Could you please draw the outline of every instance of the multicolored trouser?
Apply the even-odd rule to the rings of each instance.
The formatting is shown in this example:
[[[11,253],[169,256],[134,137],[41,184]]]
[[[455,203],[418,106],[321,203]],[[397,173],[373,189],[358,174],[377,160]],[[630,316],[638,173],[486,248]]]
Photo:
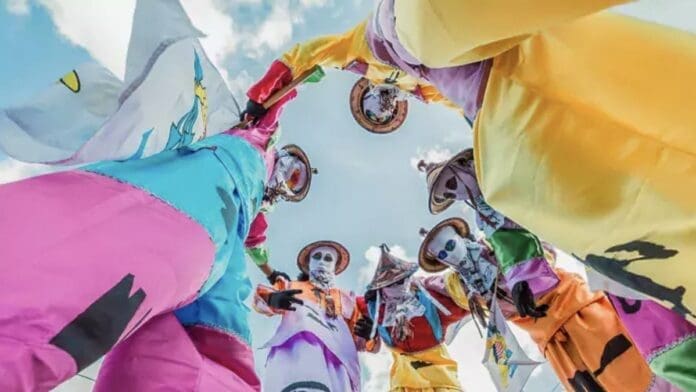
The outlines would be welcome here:
[[[0,186],[0,367],[0,391],[48,391],[109,352],[120,341],[118,348],[107,357],[102,374],[109,380],[109,375],[119,374],[118,383],[99,382],[100,390],[130,385],[150,385],[148,379],[167,381],[166,374],[177,374],[171,385],[189,385],[196,380],[183,380],[195,371],[167,373],[173,363],[155,362],[178,352],[192,356],[179,359],[207,374],[234,373],[239,381],[233,390],[258,390],[258,379],[253,375],[246,308],[242,303],[251,290],[243,262],[243,241],[255,209],[250,201],[262,192],[265,169],[255,150],[243,140],[222,134],[183,151],[171,151],[138,161],[102,163],[83,170],[50,174]],[[152,347],[152,354],[137,362],[119,360],[138,356],[156,335],[171,336],[171,346]],[[235,360],[223,355],[236,352]],[[179,308],[177,318],[171,313]]]

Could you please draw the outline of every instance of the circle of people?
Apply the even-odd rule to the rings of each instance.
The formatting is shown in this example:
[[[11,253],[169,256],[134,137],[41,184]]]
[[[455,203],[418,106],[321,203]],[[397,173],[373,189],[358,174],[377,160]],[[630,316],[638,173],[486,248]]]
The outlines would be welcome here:
[[[696,255],[694,139],[689,137],[696,114],[679,109],[696,93],[696,82],[665,74],[658,59],[673,59],[671,75],[692,75],[696,62],[696,36],[673,29],[601,11],[625,1],[563,2],[540,0],[528,4],[380,0],[369,18],[343,34],[319,37],[296,45],[279,57],[247,92],[248,101],[235,128],[197,140],[185,122],[207,121],[205,91],[199,90],[188,118],[171,128],[166,149],[127,160],[101,160],[79,168],[0,185],[0,231],[12,240],[1,259],[9,272],[2,306],[5,356],[0,360],[1,390],[48,390],[105,356],[95,390],[153,390],[162,385],[185,391],[359,391],[362,387],[358,351],[376,353],[384,346],[391,352],[390,391],[462,391],[456,359],[449,355],[446,344],[468,318],[486,331],[486,367],[499,391],[521,391],[535,366],[509,332],[508,322],[529,334],[566,389],[578,391],[671,391],[696,389],[696,328],[693,323],[695,273],[687,262]],[[375,135],[395,132],[407,119],[409,100],[444,105],[460,113],[473,128],[475,144],[443,162],[418,162],[425,175],[429,211],[436,215],[462,203],[476,215],[475,228],[461,217],[448,218],[422,231],[417,263],[398,257],[383,243],[372,281],[359,296],[339,288],[334,279],[350,265],[350,252],[340,243],[325,239],[307,244],[297,255],[298,278],[272,268],[266,243],[267,213],[281,201],[300,202],[308,195],[315,170],[299,145],[276,147],[281,110],[297,95],[297,86],[323,76],[322,66],[360,74],[348,97],[356,124]],[[276,333],[263,347],[268,349],[263,384],[255,372],[246,298],[253,292],[253,309],[264,315],[282,317]],[[555,266],[557,245],[607,279],[607,292],[591,291],[584,279]],[[261,269],[269,281],[253,289],[245,269],[246,257]],[[65,94],[80,94],[80,69],[60,80]],[[196,86],[203,85],[199,54],[195,54]],[[617,43],[633,45],[622,51]]]

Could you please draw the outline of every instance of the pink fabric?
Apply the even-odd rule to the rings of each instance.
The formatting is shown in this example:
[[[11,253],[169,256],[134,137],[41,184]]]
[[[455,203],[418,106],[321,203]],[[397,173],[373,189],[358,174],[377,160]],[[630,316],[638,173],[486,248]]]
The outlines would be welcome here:
[[[670,310],[651,300],[636,300],[624,298],[607,293],[618,315],[641,353],[649,362],[653,360],[655,356],[661,353],[667,348],[672,347],[687,337],[696,335],[696,326],[692,324],[674,311]]]
[[[278,122],[284,106],[288,102],[296,97],[297,93],[296,90],[292,90],[271,107],[268,111],[257,123],[246,128],[233,128],[225,132],[226,133],[243,138],[253,146],[258,149],[264,159],[267,170],[267,180],[269,179],[275,164],[275,148],[268,148],[268,144],[271,139],[278,129]]]
[[[248,248],[252,248],[257,246],[265,242],[267,237],[266,232],[268,228],[267,220],[264,213],[258,213],[251,225],[249,232],[245,241],[245,246]]]
[[[75,362],[66,352],[49,343],[54,336],[127,275],[134,276],[131,294],[141,289],[145,296],[119,339],[152,317],[172,310],[192,300],[207,277],[214,259],[214,246],[204,229],[168,205],[146,193],[130,186],[93,173],[72,171],[46,175],[0,186],[0,321],[0,391],[49,390],[76,373]]]
[[[166,314],[153,319],[127,340],[117,346],[106,358],[100,370],[94,392],[125,391],[180,391],[185,392],[214,391],[255,392],[261,391],[258,379],[252,371],[251,381],[255,384],[250,385],[244,377],[250,378],[248,373],[242,377],[199,351],[196,346],[196,341],[210,332],[217,336],[215,331],[198,331],[190,336],[173,314]],[[220,352],[227,351],[232,355],[238,356],[240,362],[248,363],[253,370],[253,359],[251,349],[236,338],[229,336],[223,340],[216,340],[219,345],[215,350]]]

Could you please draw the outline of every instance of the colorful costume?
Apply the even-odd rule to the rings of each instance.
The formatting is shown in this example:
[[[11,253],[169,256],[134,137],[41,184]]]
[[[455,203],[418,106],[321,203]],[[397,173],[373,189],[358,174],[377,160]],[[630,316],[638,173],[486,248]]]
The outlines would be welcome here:
[[[260,285],[256,291],[254,307],[258,312],[268,316],[281,315],[282,321],[276,333],[263,347],[270,349],[267,359],[264,390],[281,391],[306,390],[360,391],[360,369],[356,351],[377,351],[379,347],[376,341],[367,340],[354,334],[353,330],[363,316],[354,296],[334,287],[332,278],[317,282],[310,266],[310,258],[321,261],[328,257],[326,264],[338,274],[348,266],[349,254],[341,245],[332,241],[319,241],[306,246],[298,257],[298,265],[308,280],[292,281],[278,279],[272,288]],[[300,305],[291,308],[291,302],[286,303],[286,309],[274,302],[273,295],[287,293]]]
[[[418,265],[397,258],[390,254],[386,245],[382,245],[382,254],[372,282],[368,287],[368,294],[371,290],[376,295],[367,301],[370,317],[374,319],[377,332],[383,343],[391,349],[393,361],[390,374],[390,392],[430,392],[463,391],[457,375],[457,363],[449,355],[444,343],[446,330],[451,325],[461,320],[469,314],[467,302],[461,283],[455,274],[424,279],[416,277],[412,286],[410,278],[418,269]],[[397,286],[405,288],[404,292],[391,295],[390,291]]]
[[[212,366],[211,374],[231,373],[229,388],[236,390],[256,390],[260,385],[254,374],[246,307],[243,302],[252,289],[245,271],[244,243],[250,224],[259,211],[269,170],[263,159],[268,150],[253,137],[266,124],[273,130],[282,105],[278,105],[256,128],[244,131],[234,130],[139,160],[102,162],[71,171],[41,176],[2,186],[2,238],[13,239],[4,245],[2,261],[10,272],[5,275],[2,332],[4,338],[1,382],[5,390],[43,390],[52,388],[108,352],[118,342],[125,340],[113,356],[107,356],[98,385],[101,391],[127,381],[136,389],[167,380],[169,351],[148,354],[137,367],[126,366],[122,360],[143,352],[143,344],[167,330],[183,353],[199,348],[199,353],[189,359],[203,367],[192,372],[178,372],[182,385],[195,385],[195,380],[184,379]],[[25,217],[41,216],[40,224]],[[172,311],[176,313],[180,325],[175,326]]]
[[[432,83],[446,97],[461,105],[445,83],[430,74],[453,74],[488,64],[490,70],[465,101],[476,103],[474,131],[478,177],[488,204],[565,250],[572,251],[593,268],[691,318],[696,314],[696,295],[687,289],[696,286],[696,276],[689,264],[696,254],[696,165],[693,158],[696,141],[693,136],[694,113],[682,103],[695,100],[696,80],[682,77],[696,67],[696,35],[629,18],[605,13],[582,17],[624,1],[561,2],[538,0],[531,3],[453,1],[407,1],[383,0],[368,31],[385,50],[376,58]],[[639,260],[616,257],[619,251],[639,252]],[[664,73],[664,61],[670,61],[670,72]],[[616,228],[607,232],[599,227]]]
[[[696,295],[687,289],[696,286],[696,276],[689,264],[696,254],[696,165],[693,158],[696,142],[691,129],[696,117],[684,102],[695,101],[696,80],[683,77],[696,67],[696,37],[692,34],[627,17],[597,12],[627,0],[601,0],[585,2],[561,2],[546,0],[515,4],[505,1],[476,2],[470,1],[382,0],[371,18],[344,35],[320,38],[297,46],[280,58],[248,97],[261,103],[270,92],[301,69],[323,62],[351,70],[354,59],[368,79],[385,79],[374,70],[402,71],[408,75],[402,89],[409,91],[416,85],[429,87],[437,101],[454,102],[473,123],[480,184],[489,204],[563,249],[572,252],[599,271],[692,319],[696,316]],[[640,252],[640,259],[623,259],[616,252]],[[664,73],[664,61],[670,62],[670,72]],[[607,233],[597,227],[616,227]]]
[[[530,318],[518,317],[511,318],[519,326],[528,331],[546,357],[550,360],[563,382],[574,387],[600,385],[609,390],[632,385],[639,390],[645,390],[650,384],[650,372],[643,368],[640,354],[645,355],[656,373],[678,386],[687,389],[694,381],[689,363],[694,359],[685,359],[684,352],[691,350],[694,328],[682,317],[649,301],[643,307],[627,305],[614,310],[608,297],[599,292],[591,293],[584,282],[577,276],[549,267],[540,242],[537,237],[490,207],[484,201],[476,180],[473,153],[469,148],[446,162],[427,166],[431,212],[440,213],[458,200],[465,201],[477,211],[477,218],[503,275],[502,280],[515,296],[515,285],[527,285],[537,304],[549,306],[545,317]],[[443,269],[439,256],[427,255],[425,244],[421,249],[421,263],[431,271]],[[442,222],[442,226],[452,225],[451,220]],[[638,312],[633,320],[626,315]],[[635,368],[628,373],[625,366]],[[461,226],[464,221],[455,219]]]

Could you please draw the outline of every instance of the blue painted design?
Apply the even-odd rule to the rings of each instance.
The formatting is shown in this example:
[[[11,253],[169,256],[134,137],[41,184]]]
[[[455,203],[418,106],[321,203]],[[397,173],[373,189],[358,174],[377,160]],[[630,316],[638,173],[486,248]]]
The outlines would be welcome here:
[[[193,128],[198,118],[199,110],[200,105],[203,112],[204,122],[206,121],[205,114],[205,107],[206,103],[201,101],[205,98],[202,85],[203,75],[203,71],[198,54],[194,50],[194,100],[191,109],[175,123],[171,123],[169,135],[165,150],[171,150],[176,148],[190,145],[194,140],[195,136],[195,132]]]
[[[144,133],[141,138],[141,141],[137,150],[135,153],[125,160],[130,160],[143,158],[142,157],[145,147],[149,139],[149,138],[153,131],[153,127],[151,129]]]

